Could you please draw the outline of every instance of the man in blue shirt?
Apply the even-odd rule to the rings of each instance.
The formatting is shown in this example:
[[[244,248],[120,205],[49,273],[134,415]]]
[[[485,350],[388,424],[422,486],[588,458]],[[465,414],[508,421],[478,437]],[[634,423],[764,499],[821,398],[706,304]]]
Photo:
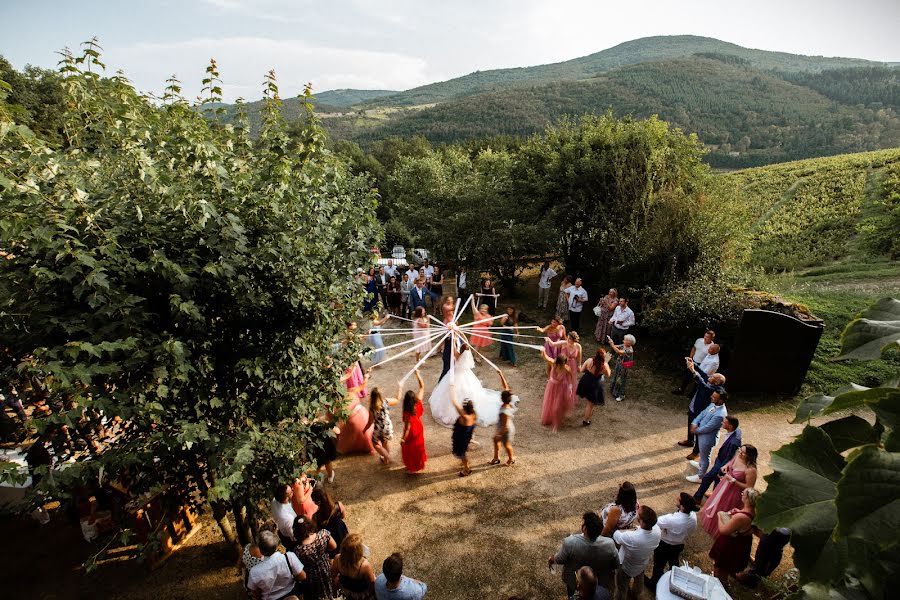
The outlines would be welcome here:
[[[375,585],[375,592],[378,600],[422,600],[427,592],[427,585],[422,582],[402,575],[403,567],[403,556],[399,553],[393,553],[383,561],[383,573],[376,578]]]
[[[724,390],[711,393],[711,404],[704,409],[693,421],[691,427],[691,432],[696,435],[699,446],[699,466],[697,475],[687,477],[688,482],[699,483],[708,470],[712,451],[718,440],[719,430],[727,414],[727,410],[724,404],[728,394]]]

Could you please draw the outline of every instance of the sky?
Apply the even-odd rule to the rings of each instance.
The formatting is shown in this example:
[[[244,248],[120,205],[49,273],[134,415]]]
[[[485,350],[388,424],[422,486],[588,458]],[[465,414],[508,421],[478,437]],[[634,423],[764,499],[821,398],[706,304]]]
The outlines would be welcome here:
[[[264,74],[275,68],[283,98],[298,94],[309,81],[315,91],[343,88],[402,90],[482,70],[552,63],[590,54],[644,36],[689,34],[713,37],[748,47],[811,55],[842,56],[900,63],[900,0],[759,0],[741,3],[699,0],[607,1],[592,0],[217,0],[0,0],[0,22],[4,23],[0,53],[19,69],[28,64],[55,68],[60,48],[77,49],[82,41],[98,36],[109,71],[122,70],[139,90],[160,94],[172,74],[182,81],[185,97],[198,95],[205,67],[213,56],[220,67],[225,100],[261,98]]]

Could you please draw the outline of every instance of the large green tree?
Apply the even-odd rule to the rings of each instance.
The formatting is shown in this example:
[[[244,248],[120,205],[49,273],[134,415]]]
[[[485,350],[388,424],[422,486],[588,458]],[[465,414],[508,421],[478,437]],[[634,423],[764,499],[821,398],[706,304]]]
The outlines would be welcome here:
[[[248,532],[242,517],[268,496],[274,483],[291,479],[308,461],[307,448],[320,442],[309,423],[326,410],[342,411],[341,371],[359,349],[355,341],[342,344],[346,323],[362,300],[353,272],[371,260],[368,249],[379,241],[374,192],[324,148],[324,136],[310,109],[302,135],[287,136],[273,73],[266,80],[267,103],[259,138],[251,141],[245,119],[228,126],[184,101],[174,80],[160,105],[138,94],[122,76],[103,77],[98,46],[89,42],[81,56],[65,55],[61,68],[67,106],[63,149],[50,147],[21,123],[0,96],[0,244],[0,313],[4,342],[23,361],[19,369],[41,376],[52,392],[69,400],[66,410],[38,423],[40,429],[119,416],[125,426],[103,451],[42,482],[54,494],[68,482],[128,476],[133,494],[165,488],[180,502],[209,503],[229,543],[236,540],[227,514],[237,518],[239,538]],[[213,62],[204,81],[206,102],[213,106],[220,100],[218,73]]]

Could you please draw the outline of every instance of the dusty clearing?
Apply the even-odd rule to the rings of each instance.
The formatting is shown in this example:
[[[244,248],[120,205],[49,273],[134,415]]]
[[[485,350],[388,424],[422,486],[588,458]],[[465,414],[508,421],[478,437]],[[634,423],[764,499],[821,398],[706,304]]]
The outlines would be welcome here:
[[[408,475],[399,460],[399,445],[393,448],[397,463],[384,468],[374,456],[349,456],[338,459],[333,494],[349,506],[349,529],[362,533],[378,572],[383,559],[394,550],[405,553],[407,574],[428,582],[431,599],[504,599],[514,594],[527,598],[562,598],[565,592],[558,578],[550,576],[545,562],[564,536],[579,529],[582,512],[599,509],[613,499],[619,483],[628,479],[636,484],[640,501],[661,513],[673,510],[677,493],[696,489],[683,478],[689,473],[684,449],[674,444],[684,437],[686,400],[668,393],[677,375],[673,366],[657,364],[639,339],[636,370],[631,374],[626,401],[599,407],[589,428],[581,427],[578,413],[555,435],[538,424],[545,379],[544,369],[535,350],[519,349],[520,365],[504,369],[513,389],[521,398],[516,421],[517,465],[488,467],[492,430],[477,429],[475,438],[482,446],[469,454],[476,471],[468,478],[457,477],[458,463],[450,454],[450,430],[435,424],[426,403],[424,421],[429,459],[424,474]],[[14,574],[13,597],[58,598],[201,599],[244,598],[237,571],[225,557],[218,533],[208,517],[201,532],[159,570],[148,574],[132,562],[106,565],[87,577],[77,568],[77,560],[92,549],[68,526],[41,528],[30,522],[2,523],[6,535],[32,536],[27,551],[4,563]],[[740,417],[745,441],[759,447],[762,473],[768,473],[768,454],[802,429],[789,423],[789,409],[738,397],[727,408]],[[374,371],[372,383],[393,392],[397,381],[414,362],[404,357]],[[710,540],[702,530],[688,540],[685,557],[710,569]],[[429,392],[440,372],[440,357],[430,359],[422,372]],[[475,370],[487,387],[499,388],[498,377],[485,363]],[[402,427],[399,406],[391,409],[396,429]],[[777,581],[790,564],[790,549],[776,576]],[[584,353],[593,352],[596,346],[588,334]],[[739,597],[754,596],[735,585]],[[492,346],[488,355],[494,361],[499,348]],[[55,570],[61,577],[46,577]]]

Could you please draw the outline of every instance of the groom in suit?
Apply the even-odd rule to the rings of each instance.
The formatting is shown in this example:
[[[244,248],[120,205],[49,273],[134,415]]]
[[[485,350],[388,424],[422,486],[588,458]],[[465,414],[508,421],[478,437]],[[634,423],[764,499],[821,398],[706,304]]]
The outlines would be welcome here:
[[[429,290],[424,287],[424,280],[420,277],[416,279],[414,288],[410,290],[409,301],[410,311],[414,313],[418,306],[425,308],[426,300],[430,295],[434,299],[434,295]]]
[[[739,418],[732,416],[727,416],[721,426],[727,433],[726,437],[720,446],[715,462],[709,470],[703,477],[697,490],[693,496],[695,501],[699,504],[704,494],[711,485],[717,485],[721,476],[721,470],[735,455],[737,451],[742,445],[742,432],[739,426]],[[699,468],[699,463],[691,462],[692,466]]]

